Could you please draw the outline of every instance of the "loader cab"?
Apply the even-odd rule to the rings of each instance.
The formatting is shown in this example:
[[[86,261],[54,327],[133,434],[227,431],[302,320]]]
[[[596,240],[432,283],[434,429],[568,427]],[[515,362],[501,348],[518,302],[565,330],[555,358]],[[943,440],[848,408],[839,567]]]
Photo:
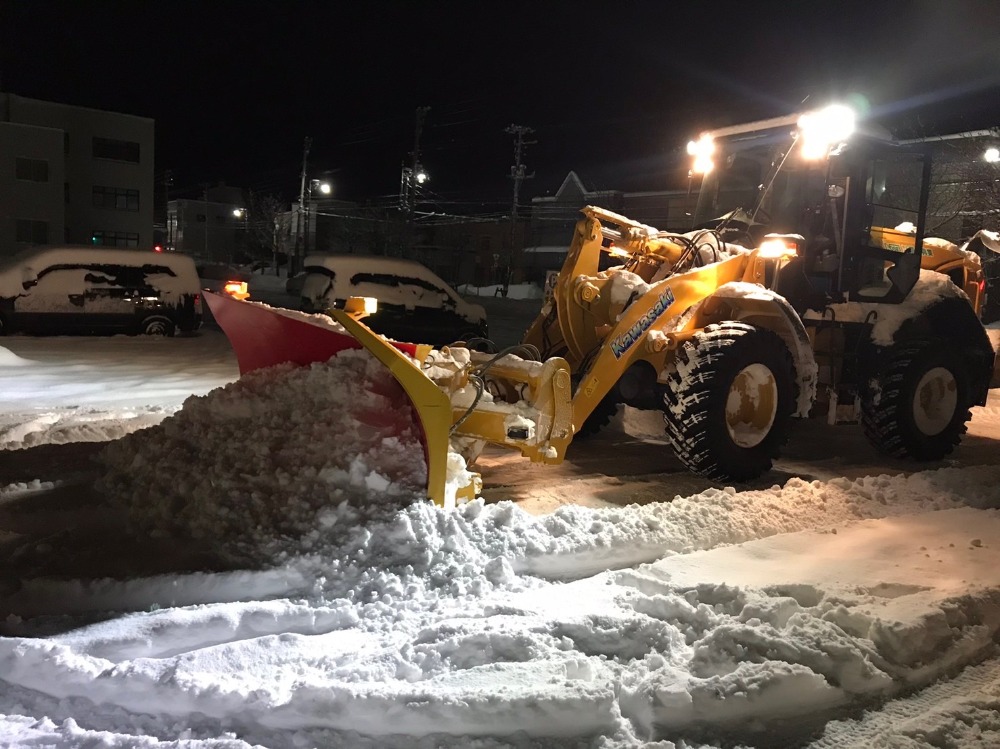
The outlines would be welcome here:
[[[749,247],[757,247],[766,233],[803,234],[809,210],[818,203],[824,190],[826,166],[794,157],[788,152],[796,144],[787,129],[776,132],[738,137],[721,142],[717,166],[703,177],[694,214],[694,229],[716,229],[724,240]]]
[[[797,136],[788,126],[734,135],[716,142],[715,167],[704,176],[694,217],[696,228],[714,228],[724,240],[756,248],[767,234],[800,235],[804,238],[798,257],[781,270],[776,289],[799,311],[844,301],[898,303],[905,298],[919,277],[931,161],[924,147],[902,146],[875,135],[856,134],[823,159],[803,159]]]

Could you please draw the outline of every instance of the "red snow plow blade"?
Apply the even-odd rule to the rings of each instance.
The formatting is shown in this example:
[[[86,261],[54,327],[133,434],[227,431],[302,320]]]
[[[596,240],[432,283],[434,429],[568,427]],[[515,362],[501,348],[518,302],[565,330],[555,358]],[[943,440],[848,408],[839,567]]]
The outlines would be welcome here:
[[[244,302],[227,295],[204,291],[204,297],[216,321],[228,338],[236,355],[241,374],[283,363],[306,365],[316,362],[325,362],[341,350],[362,348],[363,344],[356,338],[304,317],[283,314],[277,309],[258,304]],[[411,357],[417,357],[418,344],[392,343],[394,347]]]

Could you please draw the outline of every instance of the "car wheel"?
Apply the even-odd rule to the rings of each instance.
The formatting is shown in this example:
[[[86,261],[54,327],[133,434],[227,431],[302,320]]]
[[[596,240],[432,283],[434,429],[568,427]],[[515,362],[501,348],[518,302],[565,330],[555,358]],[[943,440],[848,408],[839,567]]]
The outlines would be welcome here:
[[[938,460],[951,453],[967,429],[966,424],[971,419],[970,382],[961,353],[940,339],[916,339],[899,343],[889,350],[877,373],[869,379],[861,400],[862,424],[867,438],[882,452],[895,457],[908,457],[923,461]]]
[[[664,415],[668,440],[678,458],[689,470],[716,481],[743,481],[755,478],[770,469],[780,447],[786,440],[795,397],[794,367],[785,343],[773,331],[738,322],[725,322],[717,325],[710,325],[684,343],[667,369],[668,379],[664,394]]]
[[[173,336],[175,332],[175,324],[168,318],[160,316],[154,316],[144,319],[140,326],[140,331],[143,335],[158,336]]]

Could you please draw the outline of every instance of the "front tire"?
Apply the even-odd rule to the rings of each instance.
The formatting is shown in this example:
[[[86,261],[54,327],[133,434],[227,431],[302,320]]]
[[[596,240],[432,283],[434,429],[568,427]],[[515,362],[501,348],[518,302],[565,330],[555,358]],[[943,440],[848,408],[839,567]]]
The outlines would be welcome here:
[[[888,352],[877,373],[864,389],[861,403],[863,428],[868,439],[882,452],[894,457],[907,457],[922,461],[938,460],[951,453],[967,429],[966,424],[971,417],[970,382],[961,353],[940,339],[917,339],[900,343]]]
[[[166,317],[160,316],[152,316],[144,319],[140,325],[140,333],[144,335],[170,337],[174,335],[176,327],[172,320]]]
[[[726,322],[707,327],[682,345],[669,369],[664,399],[664,415],[668,440],[678,458],[689,470],[716,481],[744,481],[755,478],[769,470],[787,436],[795,397],[794,368],[789,351],[779,336],[769,330],[738,322]]]

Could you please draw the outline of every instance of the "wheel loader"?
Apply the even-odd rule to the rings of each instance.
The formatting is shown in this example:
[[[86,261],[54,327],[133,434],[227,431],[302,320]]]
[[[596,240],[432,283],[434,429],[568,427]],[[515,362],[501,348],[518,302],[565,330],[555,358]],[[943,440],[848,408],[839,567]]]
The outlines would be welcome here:
[[[869,440],[884,453],[919,460],[941,459],[961,440],[972,406],[985,404],[988,388],[996,384],[994,349],[978,317],[983,281],[977,256],[925,235],[931,156],[923,145],[899,145],[880,133],[853,131],[848,112],[835,108],[708,132],[689,148],[704,176],[691,232],[666,232],[595,206],[584,207],[554,289],[519,346],[497,352],[483,342],[467,341],[440,348],[389,341],[371,332],[362,322],[373,301],[359,298],[322,318],[215,296],[207,300],[234,347],[242,372],[279,363],[324,361],[341,348],[364,346],[388,366],[410,397],[424,433],[429,498],[446,505],[475,495],[482,484],[469,467],[487,443],[509,447],[536,462],[561,463],[573,439],[597,431],[620,404],[662,411],[667,440],[684,466],[717,482],[742,482],[759,476],[771,468],[795,418],[817,417],[835,423],[860,422]]]

